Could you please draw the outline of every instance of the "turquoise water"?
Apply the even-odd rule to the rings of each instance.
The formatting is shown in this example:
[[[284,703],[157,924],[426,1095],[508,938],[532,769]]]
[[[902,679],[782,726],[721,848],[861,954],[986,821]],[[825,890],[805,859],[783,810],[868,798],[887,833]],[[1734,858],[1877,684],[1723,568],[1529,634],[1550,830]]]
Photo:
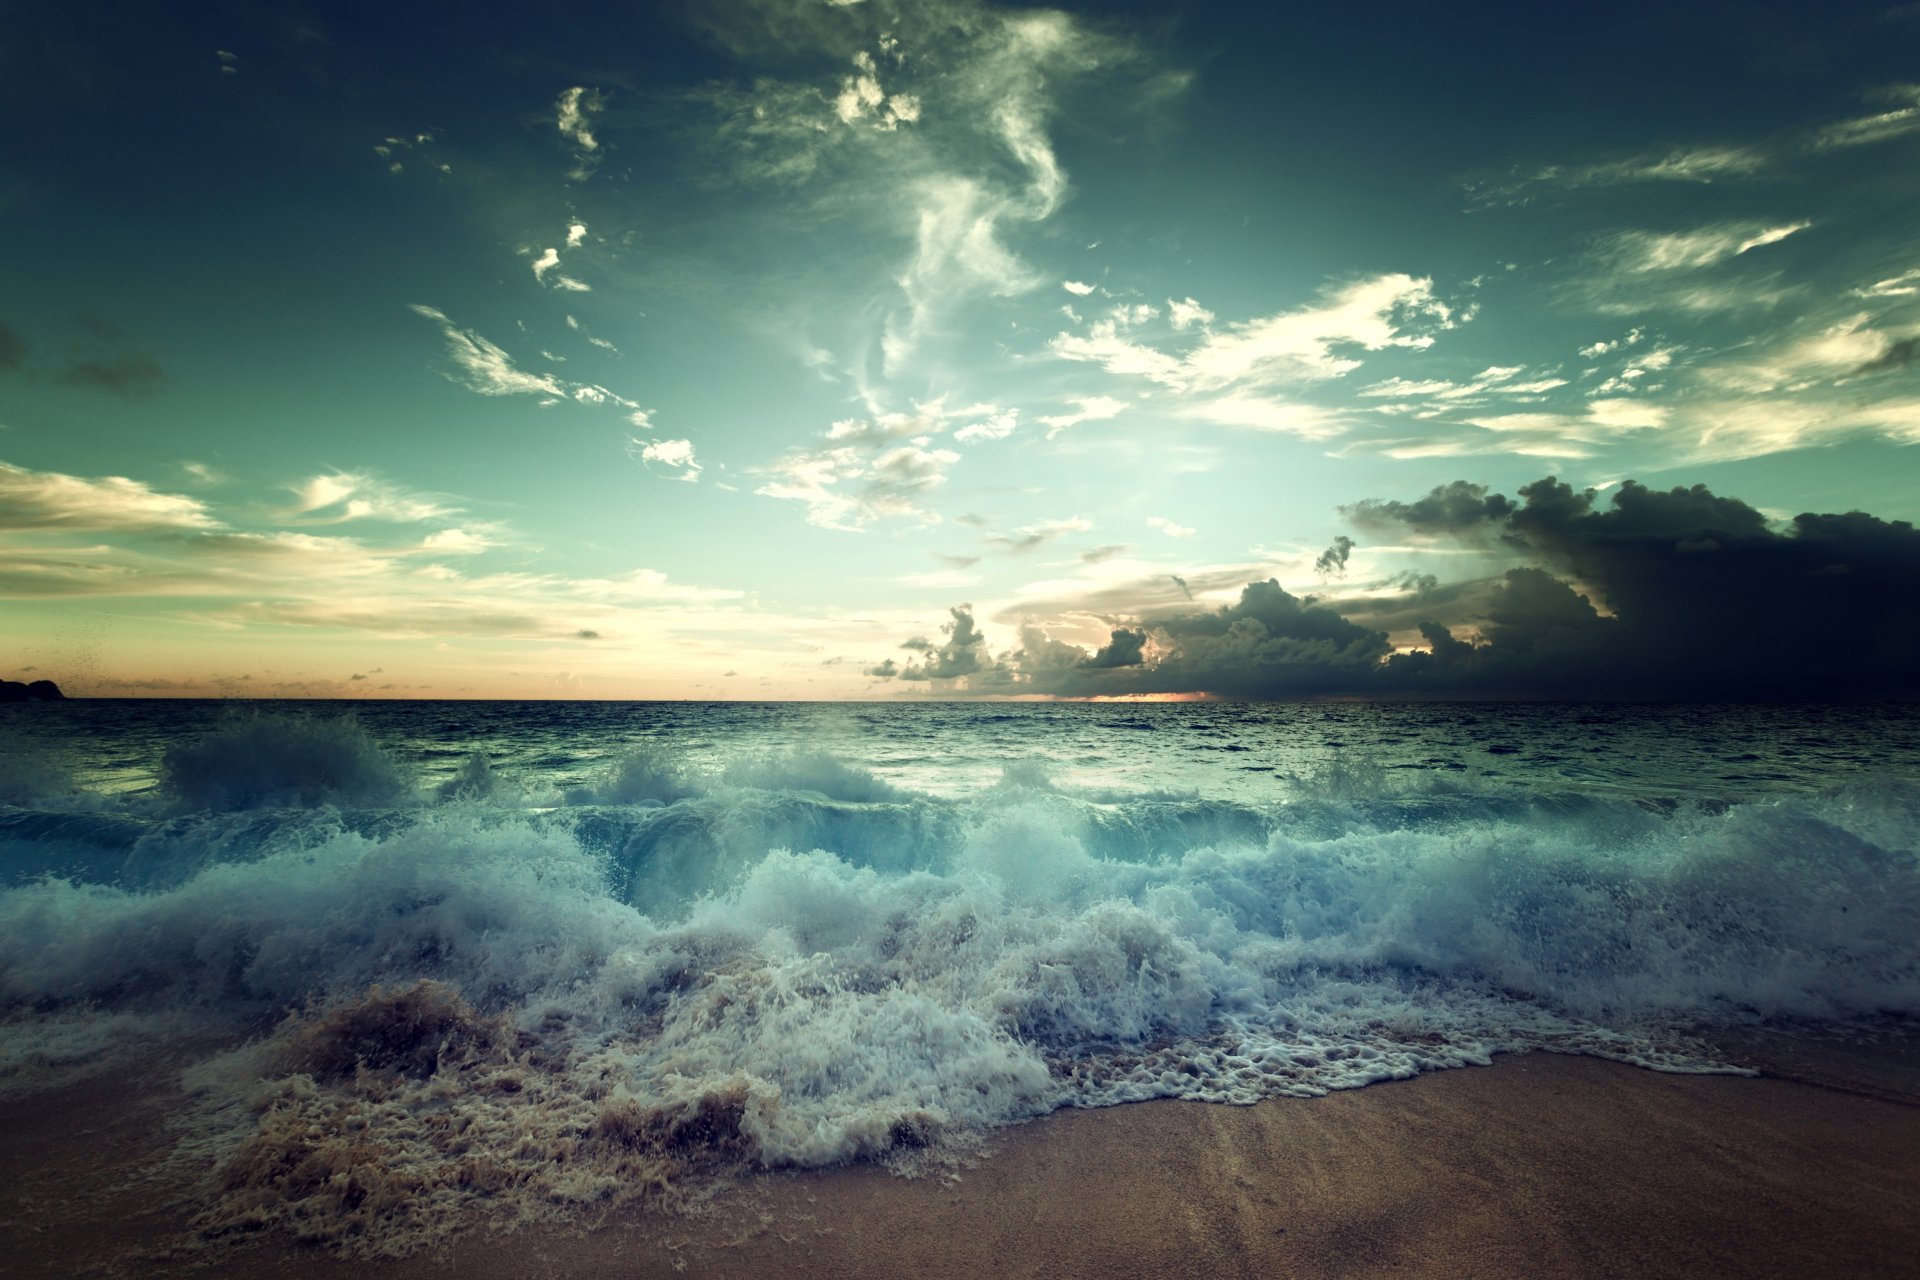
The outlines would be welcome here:
[[[1688,1033],[1715,1025],[1853,1020],[1920,1013],[1920,712],[1910,707],[1775,708],[1512,705],[374,703],[343,708],[75,701],[9,709],[0,764],[0,1072],[17,1086],[113,1066],[164,1040],[246,1045],[196,1069],[201,1149],[231,1156],[276,1115],[298,1114],[312,1133],[350,1113],[394,1169],[451,1167],[430,1117],[458,1114],[461,1160],[499,1136],[509,1186],[593,1200],[624,1176],[617,1160],[560,1187],[524,1137],[529,1124],[573,1152],[616,1103],[653,1116],[724,1107],[730,1156],[751,1165],[814,1165],[937,1150],[1052,1109],[1168,1096],[1231,1102],[1357,1086],[1529,1049],[1594,1053],[1668,1070],[1713,1069]],[[285,1048],[334,1011],[378,1007],[374,992],[424,991],[453,1011],[405,1062],[355,1030],[337,1080]],[[273,1184],[298,1216],[322,1213],[312,1196]]]

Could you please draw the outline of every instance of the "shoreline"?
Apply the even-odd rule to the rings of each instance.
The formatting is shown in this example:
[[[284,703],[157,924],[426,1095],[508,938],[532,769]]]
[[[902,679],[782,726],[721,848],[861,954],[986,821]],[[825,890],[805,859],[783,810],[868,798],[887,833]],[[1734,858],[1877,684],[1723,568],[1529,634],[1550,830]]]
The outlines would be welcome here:
[[[990,1135],[984,1156],[950,1177],[899,1178],[873,1165],[751,1176],[694,1212],[621,1211],[594,1228],[530,1227],[506,1235],[466,1234],[444,1250],[397,1260],[345,1259],[278,1238],[221,1250],[172,1250],[190,1210],[165,1183],[141,1172],[159,1152],[171,1088],[131,1097],[115,1075],[0,1101],[0,1276],[404,1277],[829,1276],[1292,1276],[1915,1275],[1920,1248],[1920,1037],[1899,1029],[1865,1043],[1757,1032],[1727,1036],[1728,1055],[1762,1070],[1758,1077],[1670,1075],[1594,1058],[1532,1053],[1309,1099],[1272,1099],[1247,1108],[1166,1100],[1055,1114]]]

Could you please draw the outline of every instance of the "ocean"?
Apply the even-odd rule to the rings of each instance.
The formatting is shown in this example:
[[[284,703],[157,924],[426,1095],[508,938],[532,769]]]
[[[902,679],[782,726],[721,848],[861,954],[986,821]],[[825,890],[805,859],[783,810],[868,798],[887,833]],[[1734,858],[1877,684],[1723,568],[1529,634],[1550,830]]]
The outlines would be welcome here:
[[[0,1090],[24,1093],[90,1077],[141,1089],[161,1070],[185,1087],[163,1158],[202,1183],[191,1226],[201,1244],[275,1234],[354,1252],[400,1253],[445,1239],[468,1222],[561,1221],[632,1201],[667,1200],[752,1170],[875,1160],[912,1173],[964,1162],[988,1132],[1054,1111],[1167,1097],[1236,1104],[1350,1088],[1530,1050],[1590,1054],[1672,1072],[1721,1072],[1711,1033],[1761,1024],[1809,1033],[1920,1013],[1920,707],[1493,704],[384,702],[297,704],[80,700],[9,707],[0,722]]]

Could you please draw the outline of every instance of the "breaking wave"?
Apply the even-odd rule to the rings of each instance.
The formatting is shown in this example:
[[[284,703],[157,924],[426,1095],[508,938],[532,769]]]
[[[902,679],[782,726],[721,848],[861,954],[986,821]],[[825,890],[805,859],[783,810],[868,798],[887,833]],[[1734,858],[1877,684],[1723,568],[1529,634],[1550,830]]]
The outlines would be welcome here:
[[[713,1169],[928,1158],[984,1130],[1057,1109],[1167,1096],[1233,1102],[1351,1087],[1532,1048],[1594,1053],[1668,1070],[1713,1069],[1685,1037],[1691,1028],[1765,1020],[1920,1014],[1920,789],[1886,780],[1802,796],[1705,806],[1517,793],[1349,768],[1294,782],[1265,803],[1060,786],[1032,767],[957,799],[912,792],[830,756],[762,753],[701,770],[662,752],[625,755],[560,805],[533,806],[478,754],[445,786],[409,789],[405,770],[350,724],[258,718],[166,755],[164,786],[191,813],[91,815],[0,809],[0,849],[44,851],[0,896],[0,1068],[46,1070],[155,1029],[233,1036],[244,1047],[199,1069],[198,1150],[223,1172],[203,1229],[210,1238],[274,1226],[349,1249],[400,1250],[432,1238],[480,1196],[534,1215],[649,1194]]]

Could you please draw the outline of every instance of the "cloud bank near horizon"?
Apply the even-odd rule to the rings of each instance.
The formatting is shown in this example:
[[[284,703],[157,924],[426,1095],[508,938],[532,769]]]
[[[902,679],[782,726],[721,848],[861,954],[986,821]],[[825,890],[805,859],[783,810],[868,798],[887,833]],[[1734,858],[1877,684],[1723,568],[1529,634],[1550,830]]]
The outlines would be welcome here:
[[[1246,583],[1237,600],[1209,609],[1155,609],[1115,622],[1109,645],[1094,650],[1053,639],[1038,625],[1021,626],[1018,643],[995,658],[968,605],[954,607],[942,645],[917,636],[903,646],[923,656],[904,665],[889,658],[866,673],[952,695],[1152,696],[1181,694],[1266,700],[1331,694],[1716,700],[1920,697],[1920,530],[1858,511],[1770,520],[1756,508],[1698,485],[1659,491],[1628,480],[1607,496],[1548,477],[1520,488],[1517,500],[1463,479],[1413,500],[1367,499],[1342,509],[1357,531],[1511,562],[1496,573],[1444,584],[1434,575],[1402,574],[1380,591],[1339,600],[1294,596],[1272,579]],[[1396,648],[1383,624],[1395,615],[1412,620],[1423,643]]]

